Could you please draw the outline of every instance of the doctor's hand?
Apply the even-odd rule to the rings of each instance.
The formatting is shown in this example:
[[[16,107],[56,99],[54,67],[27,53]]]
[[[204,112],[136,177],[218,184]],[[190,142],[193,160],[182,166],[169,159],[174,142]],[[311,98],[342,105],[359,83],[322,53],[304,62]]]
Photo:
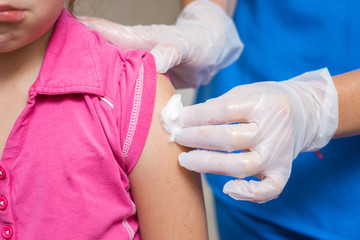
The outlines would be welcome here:
[[[209,82],[216,72],[237,60],[241,53],[243,46],[240,40],[235,26],[231,18],[218,5],[207,0],[198,0],[187,5],[178,18],[175,25],[124,26],[102,19],[84,17],[80,18],[84,24],[93,30],[98,32],[108,41],[121,48],[128,49],[147,49],[154,55],[156,63],[157,72],[164,73],[171,69],[168,73],[173,83],[176,88],[196,87]]]
[[[183,127],[176,135],[175,141],[189,147],[222,151],[195,150],[188,153],[182,153],[179,157],[180,165],[188,169],[203,173],[214,173],[232,176],[239,179],[230,181],[223,187],[223,192],[236,199],[262,203],[278,197],[284,188],[289,178],[291,171],[292,162],[300,152],[315,151],[326,145],[330,140],[336,131],[338,122],[338,108],[337,93],[331,77],[326,68],[313,72],[309,72],[289,80],[281,82],[265,82],[239,86],[215,99],[211,99],[201,104],[183,108],[180,112],[180,117]],[[255,175],[260,181],[247,181],[242,178]],[[236,150],[244,150],[240,153],[230,153]]]

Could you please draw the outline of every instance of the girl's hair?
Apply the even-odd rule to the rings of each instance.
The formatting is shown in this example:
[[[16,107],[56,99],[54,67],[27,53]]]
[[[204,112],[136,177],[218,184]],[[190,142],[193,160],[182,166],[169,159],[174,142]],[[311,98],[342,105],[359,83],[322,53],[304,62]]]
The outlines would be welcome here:
[[[74,4],[76,0],[68,0],[67,3],[67,7],[70,12],[73,12],[74,6]]]

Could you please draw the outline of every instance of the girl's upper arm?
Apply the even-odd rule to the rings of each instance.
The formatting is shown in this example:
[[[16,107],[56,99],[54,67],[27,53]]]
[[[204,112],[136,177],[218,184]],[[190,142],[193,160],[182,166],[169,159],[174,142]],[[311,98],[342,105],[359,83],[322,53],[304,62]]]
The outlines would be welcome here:
[[[139,160],[129,176],[130,177],[131,189],[137,209],[141,238],[146,240],[177,239],[195,240],[207,239],[207,234],[205,212],[201,184],[200,175],[194,172],[190,172],[181,167],[178,163],[177,157],[183,151],[187,150],[177,144],[168,142],[169,137],[168,133],[163,129],[160,119],[160,112],[170,98],[175,92],[168,79],[163,75],[158,74],[157,81],[155,107],[150,129],[144,149]]]

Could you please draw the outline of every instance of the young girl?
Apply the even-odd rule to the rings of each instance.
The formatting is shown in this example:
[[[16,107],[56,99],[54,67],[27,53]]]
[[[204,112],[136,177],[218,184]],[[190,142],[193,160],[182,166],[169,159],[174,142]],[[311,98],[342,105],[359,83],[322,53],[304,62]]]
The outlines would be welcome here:
[[[185,149],[168,141],[168,134],[162,129],[158,113],[175,92],[164,75],[156,75],[153,57],[145,51],[123,51],[111,46],[95,33],[91,32],[63,8],[65,0],[0,0],[0,151],[1,155],[0,168],[0,234],[5,239],[141,239],[180,239],[206,239],[205,217],[199,177],[179,167],[176,156]]]

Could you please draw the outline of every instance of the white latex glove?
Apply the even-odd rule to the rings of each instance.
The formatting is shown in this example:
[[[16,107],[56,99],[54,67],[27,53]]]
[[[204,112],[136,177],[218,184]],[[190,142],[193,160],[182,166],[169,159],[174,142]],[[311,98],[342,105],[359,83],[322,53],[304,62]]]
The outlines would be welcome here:
[[[195,148],[227,151],[221,152],[202,150],[195,150],[188,153],[182,153],[179,157],[179,161],[182,166],[193,171],[222,174],[235,177],[240,179],[230,181],[224,186],[223,192],[238,200],[245,200],[262,203],[276,198],[283,190],[290,176],[292,162],[300,152],[315,151],[326,145],[330,140],[336,131],[338,122],[338,109],[337,92],[327,68],[312,72],[309,72],[289,80],[281,82],[264,82],[239,86],[219,97],[194,106],[186,107],[179,111],[180,115],[173,114],[169,120],[165,120],[165,125],[177,123],[171,130],[176,142],[183,145]],[[242,179],[249,176],[256,176],[262,181],[246,181]],[[229,153],[236,150],[245,150],[241,153]]]
[[[237,60],[241,53],[243,45],[239,37],[235,26],[231,18],[216,4],[207,0],[198,0],[191,3],[182,11],[177,20],[175,25],[156,25],[142,26],[142,25],[130,27],[117,24],[103,19],[89,18],[80,18],[89,28],[98,32],[107,40],[120,48],[131,49],[148,49],[154,55],[158,72],[164,73],[171,69],[168,73],[173,83],[176,88],[196,87],[209,82],[216,72]]]

